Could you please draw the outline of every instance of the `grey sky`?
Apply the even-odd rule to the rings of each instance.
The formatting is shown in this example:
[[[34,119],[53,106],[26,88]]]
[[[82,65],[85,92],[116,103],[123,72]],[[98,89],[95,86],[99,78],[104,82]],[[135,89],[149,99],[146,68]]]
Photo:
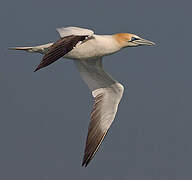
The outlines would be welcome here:
[[[192,30],[191,19],[191,2],[186,0],[169,1],[165,0],[158,1],[150,0],[141,1],[137,0],[100,1],[52,0],[45,1],[35,0],[31,1],[21,0],[14,1],[8,0],[1,0],[0,5],[1,36],[0,47],[0,163],[0,179],[7,180],[58,180],[69,179],[134,180],[187,180],[192,178],[191,164],[192,158],[191,128],[192,112],[192,83],[191,34]],[[99,34],[110,34],[120,32],[130,32],[155,42],[156,47],[149,47],[127,48],[118,53],[104,59],[104,66],[107,71],[124,85],[125,91],[115,120],[104,142],[95,157],[87,168],[82,168],[81,165],[89,120],[92,98],[88,89],[81,79],[72,62],[68,60],[61,60],[42,70],[35,73],[33,71],[41,59],[41,55],[22,52],[8,51],[7,48],[13,46],[30,46],[55,41],[59,38],[56,28],[70,25],[84,27],[92,29]]]

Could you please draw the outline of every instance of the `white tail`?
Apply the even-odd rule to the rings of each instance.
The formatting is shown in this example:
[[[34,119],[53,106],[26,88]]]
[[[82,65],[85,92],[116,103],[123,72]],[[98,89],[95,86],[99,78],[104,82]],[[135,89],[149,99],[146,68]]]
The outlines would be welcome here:
[[[29,47],[16,47],[8,48],[11,50],[23,50],[28,52],[37,53],[45,54],[49,49],[49,47],[54,43],[50,43],[46,44],[37,46]]]

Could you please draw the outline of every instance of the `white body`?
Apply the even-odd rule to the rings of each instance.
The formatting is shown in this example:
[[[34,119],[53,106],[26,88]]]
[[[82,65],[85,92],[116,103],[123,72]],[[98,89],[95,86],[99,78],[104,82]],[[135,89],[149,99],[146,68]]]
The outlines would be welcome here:
[[[77,44],[75,48],[64,56],[66,58],[75,59],[79,59],[83,60],[100,58],[100,57],[114,53],[120,50],[121,48],[119,44],[117,42],[113,37],[112,35],[93,35],[90,39],[82,43]]]

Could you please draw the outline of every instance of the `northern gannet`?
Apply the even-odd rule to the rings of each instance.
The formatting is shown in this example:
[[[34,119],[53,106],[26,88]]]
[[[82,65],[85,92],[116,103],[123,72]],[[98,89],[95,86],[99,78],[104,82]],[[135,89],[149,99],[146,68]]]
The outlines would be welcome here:
[[[66,27],[57,29],[61,37],[59,40],[54,43],[50,43],[38,46],[28,47],[21,47],[9,48],[15,50],[24,50],[30,52],[40,53],[44,55],[41,62],[35,70],[36,71],[40,69],[49,65],[62,57],[70,59],[73,59],[76,66],[79,71],[82,78],[88,86],[91,91],[94,98],[94,102],[93,109],[91,113],[91,121],[89,125],[88,132],[84,154],[82,165],[86,167],[94,156],[102,142],[110,127],[115,117],[118,107],[120,101],[122,97],[124,89],[123,85],[111,77],[108,73],[104,71],[102,64],[102,57],[108,55],[112,54],[126,47],[132,47],[146,45],[151,46],[156,44],[152,42],[144,39],[136,35],[127,33],[121,33],[110,35],[96,35],[92,30],[76,27]]]

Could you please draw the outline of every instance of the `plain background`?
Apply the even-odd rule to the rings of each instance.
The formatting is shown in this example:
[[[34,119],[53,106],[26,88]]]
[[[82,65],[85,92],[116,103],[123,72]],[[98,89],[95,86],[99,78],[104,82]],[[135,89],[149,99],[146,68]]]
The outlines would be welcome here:
[[[5,180],[63,180],[67,179],[136,180],[192,180],[191,166],[192,158],[191,126],[192,114],[192,81],[191,34],[192,30],[191,19],[191,0],[163,0],[159,1],[151,0],[105,1],[49,0],[45,1],[35,0],[31,1],[23,0],[1,0],[0,5],[0,128],[0,179]],[[55,29],[64,26],[78,26],[92,29],[98,34],[109,34],[121,32],[130,32],[157,43],[156,47],[149,47],[127,48],[115,54],[104,59],[104,66],[107,71],[124,85],[125,89],[123,98],[121,102],[117,116],[104,142],[95,157],[87,168],[81,167],[87,131],[92,104],[91,93],[81,79],[72,61],[63,59],[35,73],[33,71],[41,59],[41,55],[15,51],[9,51],[7,47],[37,45],[55,41],[60,37]]]

